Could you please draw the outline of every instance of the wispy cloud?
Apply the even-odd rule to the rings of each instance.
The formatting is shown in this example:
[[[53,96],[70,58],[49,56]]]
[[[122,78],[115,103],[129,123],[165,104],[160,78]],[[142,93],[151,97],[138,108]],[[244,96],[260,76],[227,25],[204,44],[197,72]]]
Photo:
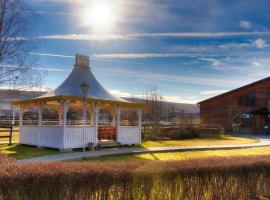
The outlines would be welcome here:
[[[115,40],[124,40],[131,39],[131,37],[127,35],[117,34],[57,34],[53,35],[45,35],[36,37],[30,39],[55,40],[74,40],[91,41],[96,41]]]
[[[254,43],[256,47],[257,48],[261,49],[265,48],[269,46],[266,41],[267,40],[264,40],[260,38],[260,39],[255,40]]]
[[[151,80],[151,82],[155,82],[156,81],[161,82],[165,82],[178,83],[179,85],[184,83],[210,86],[229,87],[234,87],[246,84],[256,80],[253,76],[251,79],[238,80],[237,85],[236,84],[234,77],[230,78],[225,78],[214,76],[201,76],[192,74],[178,75],[173,74],[157,73],[152,71],[148,71],[142,70],[141,71],[128,69],[112,69],[114,70],[107,69],[105,70],[93,69],[94,72],[100,75],[110,75],[110,76],[114,75],[118,77],[120,76],[125,77],[129,77],[134,78],[141,81],[142,80]]]
[[[216,95],[224,93],[228,91],[229,90],[209,90],[205,91],[202,91],[201,94],[204,95]]]
[[[251,23],[248,21],[243,21],[245,20],[239,22],[240,27],[244,28],[245,29],[250,29],[251,27]]]
[[[229,37],[250,36],[255,36],[270,35],[270,31],[256,31],[252,32],[179,32],[149,33],[139,33],[117,34],[61,34],[47,35],[43,35],[32,38],[30,39],[40,39],[45,40],[43,39],[52,40],[74,40],[93,41],[114,40],[127,40],[142,37],[160,38],[164,37],[166,38],[170,37],[175,38],[225,38]]]
[[[164,53],[166,54],[158,53],[143,53],[139,54],[95,54],[91,56],[95,58],[99,58],[124,59],[135,59],[152,58],[168,58],[185,57],[193,57],[191,58],[198,57],[206,56],[213,57],[217,57],[218,55],[199,54],[187,53]]]
[[[44,56],[56,57],[65,58],[74,58],[74,56],[67,55],[57,54],[44,53],[30,52],[31,55]]]
[[[101,58],[108,59],[135,59],[154,58],[168,58],[187,57],[193,58],[200,57],[216,57],[219,55],[211,54],[212,55],[207,54],[187,53],[143,53],[119,54],[115,53],[117,54],[95,54],[89,55],[91,59],[103,59]],[[40,53],[36,52],[32,52],[29,54],[40,56],[46,56],[64,58],[74,58],[74,56],[60,54]],[[109,60],[105,60],[109,62],[111,61]],[[113,62],[115,61],[110,60]]]
[[[262,49],[270,46],[267,43],[267,41],[261,38],[259,38],[255,40],[251,40],[250,42],[240,43],[235,43],[237,42],[231,43],[226,43],[218,45],[219,48],[224,49],[236,49],[251,48],[255,48],[253,47],[260,49]]]

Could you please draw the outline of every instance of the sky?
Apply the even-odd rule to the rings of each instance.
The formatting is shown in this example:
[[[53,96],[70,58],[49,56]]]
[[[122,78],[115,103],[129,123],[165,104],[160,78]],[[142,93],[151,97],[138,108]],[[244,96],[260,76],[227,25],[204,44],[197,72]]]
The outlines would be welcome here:
[[[30,53],[36,58],[36,68],[47,72],[43,82],[43,88],[56,88],[68,76],[74,65],[74,57],[76,53],[90,56],[91,69],[98,80],[106,89],[118,96],[128,96],[139,97],[156,87],[159,94],[169,101],[185,103],[196,103],[200,101],[269,76],[270,66],[270,40],[270,0],[215,0],[135,0],[35,0],[27,0],[27,4],[35,11],[39,19],[38,23],[28,36],[38,41],[39,46]]]

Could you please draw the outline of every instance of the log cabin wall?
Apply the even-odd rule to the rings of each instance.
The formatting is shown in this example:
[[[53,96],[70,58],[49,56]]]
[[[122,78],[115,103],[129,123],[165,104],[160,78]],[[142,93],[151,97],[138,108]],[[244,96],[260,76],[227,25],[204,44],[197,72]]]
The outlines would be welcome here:
[[[246,113],[249,113],[255,110],[263,108],[267,108],[267,103],[270,99],[270,77],[259,81],[228,92],[206,100],[199,102],[200,107],[200,111],[201,121],[203,124],[207,124],[211,125],[216,124],[220,125],[224,127],[226,131],[232,131],[232,126],[233,120],[235,116],[241,116]],[[238,97],[239,97],[253,93],[256,94],[256,101],[254,105],[250,106],[238,106]],[[252,131],[256,132],[264,126],[265,121],[264,116],[260,115],[256,115],[252,127]]]

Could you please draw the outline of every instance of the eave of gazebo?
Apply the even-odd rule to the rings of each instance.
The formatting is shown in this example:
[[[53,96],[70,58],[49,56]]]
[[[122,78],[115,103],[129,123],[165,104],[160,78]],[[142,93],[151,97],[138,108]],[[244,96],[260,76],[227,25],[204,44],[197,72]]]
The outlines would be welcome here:
[[[140,109],[145,108],[145,104],[129,102],[115,101],[110,100],[102,99],[85,98],[76,96],[50,96],[52,97],[47,97],[30,99],[14,101],[12,104],[15,106],[20,106],[18,105],[25,106],[42,104],[59,105],[59,103],[66,101],[71,102],[69,103],[80,102],[78,105],[85,102],[88,104],[100,104],[104,105],[104,108],[106,105],[110,105],[119,106],[124,109]]]

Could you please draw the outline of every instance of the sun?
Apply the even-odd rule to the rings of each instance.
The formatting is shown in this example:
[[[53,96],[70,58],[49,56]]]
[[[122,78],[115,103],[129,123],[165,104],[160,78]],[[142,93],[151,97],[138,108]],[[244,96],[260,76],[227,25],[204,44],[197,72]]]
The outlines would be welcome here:
[[[117,15],[117,9],[113,3],[113,1],[104,1],[100,0],[102,1],[95,1],[97,2],[90,1],[92,2],[88,4],[83,6],[81,13],[81,18],[80,20],[82,24],[82,26],[88,26],[91,31],[100,33],[107,32],[111,31],[115,25],[118,16]]]

